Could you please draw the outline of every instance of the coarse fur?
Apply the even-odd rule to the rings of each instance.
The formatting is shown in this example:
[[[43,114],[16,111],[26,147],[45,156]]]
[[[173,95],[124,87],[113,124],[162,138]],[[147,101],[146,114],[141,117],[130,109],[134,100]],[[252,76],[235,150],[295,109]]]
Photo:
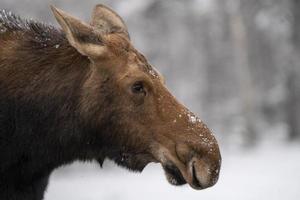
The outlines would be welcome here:
[[[82,85],[91,71],[88,58],[81,55],[68,43],[63,33],[56,28],[32,21],[24,21],[9,12],[2,11],[0,21],[2,29],[7,29],[0,34],[0,154],[1,161],[0,170],[0,199],[22,199],[26,200],[41,199],[50,173],[57,167],[75,160],[90,160],[95,157],[101,159],[101,151],[96,148],[98,152],[96,156],[91,153],[90,145],[101,147],[102,139],[95,138],[91,133],[93,128],[78,118],[78,107]],[[104,130],[108,127],[113,128],[113,124],[102,124],[100,130]],[[99,108],[107,107],[106,102],[98,102]],[[100,91],[103,95],[108,94],[103,99],[109,100],[109,92]],[[6,51],[14,47],[12,55]],[[105,139],[106,146],[110,146],[109,139]],[[18,182],[9,183],[13,180]],[[110,84],[108,80],[105,84]]]
[[[86,149],[85,145],[92,139],[81,133],[86,132],[82,122],[78,122],[77,113],[77,108],[81,85],[88,73],[88,60],[82,56],[73,48],[69,45],[61,31],[49,26],[32,21],[24,21],[9,12],[1,11],[0,16],[1,29],[6,31],[0,32],[0,155],[1,162],[0,167],[0,199],[20,199],[29,200],[42,199],[43,193],[47,184],[48,178],[52,170],[61,165],[72,161],[76,158],[88,159],[92,156],[85,152],[81,156],[77,149]]]
[[[87,161],[97,160],[101,166],[105,158],[112,159],[118,164],[134,171],[140,171],[150,162],[161,162],[171,183],[177,185],[188,183],[197,189],[211,186],[216,182],[220,165],[220,156],[216,141],[204,124],[200,121],[190,123],[190,118],[195,116],[176,101],[163,85],[162,77],[130,43],[127,30],[119,16],[109,9],[105,10],[111,18],[118,17],[109,21],[104,33],[74,19],[61,11],[53,9],[56,16],[63,28],[63,30],[31,20],[24,20],[7,11],[0,11],[0,176],[0,200],[42,200],[51,172],[58,167],[76,160]],[[133,83],[145,83],[146,90],[133,95],[130,89]],[[205,175],[206,187],[197,176],[209,167],[212,171],[212,175]],[[96,6],[95,12],[103,11],[104,6]],[[203,137],[198,136],[199,131],[208,138],[205,142]],[[108,27],[114,23],[123,27]],[[178,143],[190,143],[181,147]],[[104,15],[95,15],[96,20]],[[195,172],[195,166],[199,168],[200,172]],[[186,137],[194,138],[191,143]],[[174,127],[174,117],[178,121]],[[178,134],[179,130],[187,134]],[[75,29],[68,32],[70,27]]]

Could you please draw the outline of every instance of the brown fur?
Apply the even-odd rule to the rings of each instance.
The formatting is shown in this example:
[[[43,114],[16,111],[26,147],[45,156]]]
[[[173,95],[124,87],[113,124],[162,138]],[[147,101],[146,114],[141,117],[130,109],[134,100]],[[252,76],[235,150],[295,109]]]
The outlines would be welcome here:
[[[5,181],[0,181],[0,199],[41,199],[51,172],[56,167],[75,160],[98,160],[101,165],[105,158],[112,159],[118,164],[132,170],[140,171],[150,162],[160,162],[165,170],[169,182],[176,185],[188,183],[194,188],[199,189],[209,187],[216,183],[221,162],[220,154],[216,140],[204,123],[175,99],[164,84],[163,78],[131,44],[126,27],[120,17],[110,9],[105,10],[104,14],[93,14],[102,20],[109,20],[109,26],[114,22],[114,29],[106,28],[104,33],[99,30],[99,26],[88,25],[53,7],[53,11],[63,30],[58,29],[31,21],[25,22],[11,14],[2,13],[0,20],[1,28],[6,28],[0,34],[0,160],[7,159],[0,165],[0,174]],[[98,12],[102,12],[107,7],[101,6]],[[16,193],[17,187],[23,189]]]

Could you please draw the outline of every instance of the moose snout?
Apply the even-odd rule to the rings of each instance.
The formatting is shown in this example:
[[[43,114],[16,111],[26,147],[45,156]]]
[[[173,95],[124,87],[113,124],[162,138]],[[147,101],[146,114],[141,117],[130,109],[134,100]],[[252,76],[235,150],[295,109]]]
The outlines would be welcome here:
[[[217,145],[210,147],[199,148],[198,152],[192,147],[185,144],[180,145],[176,145],[176,154],[182,162],[183,161],[184,165],[181,171],[186,181],[192,188],[197,189],[204,189],[213,186],[218,180],[221,163],[221,156]]]
[[[175,146],[176,154],[180,162],[184,164],[180,170],[186,181],[189,185],[195,189],[204,189],[213,186],[217,182],[219,175],[221,163],[221,156],[218,144],[213,134],[212,133],[203,122],[198,122],[191,125],[193,127],[192,131],[187,131],[186,133],[182,134],[178,138]],[[180,164],[177,165],[180,166]]]
[[[200,190],[213,186],[218,180],[221,163],[221,155],[217,141],[211,130],[196,115],[174,99],[170,94],[169,96],[160,98],[161,105],[165,105],[161,108],[162,112],[165,108],[169,108],[169,112],[164,112],[160,113],[162,118],[159,125],[156,132],[159,133],[154,135],[154,139],[157,143],[153,147],[153,155],[157,161],[161,163],[164,169],[168,182],[174,185],[181,185],[188,183],[192,188]]]
[[[198,189],[204,189],[212,186],[217,182],[219,174],[219,165],[213,165],[203,159],[199,159],[195,157],[188,163],[187,169],[189,174],[190,174],[191,180],[189,183],[193,188]]]
[[[199,147],[198,150],[195,150],[197,147],[193,146],[189,146],[192,144],[181,143],[175,145],[175,151],[170,150],[170,148],[160,147],[158,155],[158,160],[163,166],[165,170],[167,178],[170,183],[174,185],[181,185],[187,183],[193,188],[199,190],[207,188],[213,186],[218,180],[221,163],[221,156],[217,145],[207,148],[208,147],[203,148]]]

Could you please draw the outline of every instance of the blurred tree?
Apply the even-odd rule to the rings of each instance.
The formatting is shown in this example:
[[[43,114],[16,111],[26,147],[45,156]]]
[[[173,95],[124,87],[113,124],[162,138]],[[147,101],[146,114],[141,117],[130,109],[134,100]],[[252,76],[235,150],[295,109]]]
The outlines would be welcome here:
[[[250,69],[249,57],[248,46],[248,33],[246,27],[243,13],[241,12],[242,6],[241,0],[232,0],[228,1],[228,5],[230,13],[230,24],[233,44],[234,58],[236,69],[237,77],[239,81],[240,87],[241,102],[241,106],[243,129],[243,133],[245,140],[245,144],[250,146],[256,142],[255,120],[254,115],[254,90],[252,80],[252,75]]]
[[[288,100],[287,106],[288,116],[288,122],[290,130],[289,131],[289,138],[292,140],[296,138],[300,138],[300,0],[292,0],[291,7],[292,5],[292,12],[293,20],[292,33],[291,42],[293,46],[293,50],[294,54],[292,58],[292,66],[289,72],[287,80],[288,96],[287,100]]]

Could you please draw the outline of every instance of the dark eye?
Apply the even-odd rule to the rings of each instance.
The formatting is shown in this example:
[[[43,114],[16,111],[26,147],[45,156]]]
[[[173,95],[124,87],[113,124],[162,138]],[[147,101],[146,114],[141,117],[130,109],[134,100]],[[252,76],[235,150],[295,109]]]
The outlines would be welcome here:
[[[141,93],[146,94],[143,83],[141,81],[137,81],[139,82],[136,82],[133,84],[131,89],[133,93],[137,94]]]

